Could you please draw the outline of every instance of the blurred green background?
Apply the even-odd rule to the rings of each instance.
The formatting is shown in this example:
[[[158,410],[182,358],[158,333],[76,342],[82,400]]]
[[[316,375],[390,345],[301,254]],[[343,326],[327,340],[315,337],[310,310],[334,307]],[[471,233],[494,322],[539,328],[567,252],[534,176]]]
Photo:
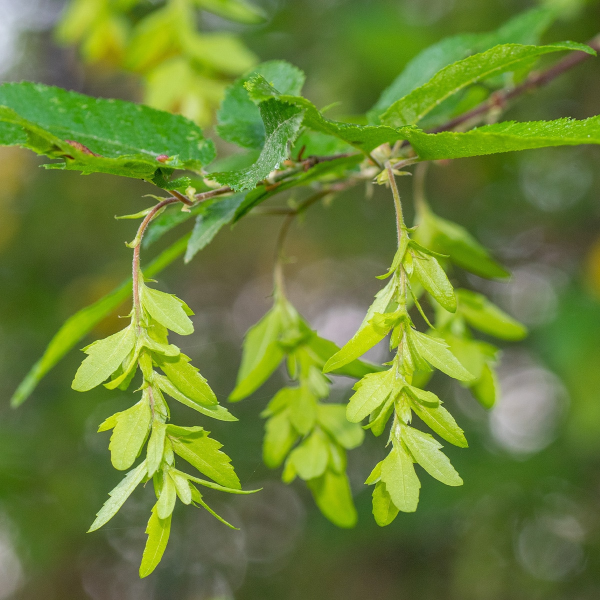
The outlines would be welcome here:
[[[261,464],[262,408],[286,378],[283,371],[248,400],[232,408],[240,423],[208,423],[233,459],[244,487],[265,487],[259,495],[232,498],[208,494],[208,500],[241,530],[232,532],[203,511],[177,509],[169,548],[157,572],[142,582],[136,576],[153,492],[139,489],[103,531],[84,533],[120,476],[109,464],[108,435],[94,433],[101,420],[131,403],[129,394],[97,389],[82,396],[69,387],[81,356],[72,351],[19,410],[9,409],[8,398],[65,318],[111,289],[129,274],[131,253],[122,242],[132,238],[137,224],[112,218],[146,208],[150,186],[103,175],[88,176],[38,169],[39,159],[24,150],[0,149],[0,452],[0,599],[45,600],[422,600],[433,598],[471,600],[596,600],[600,592],[600,148],[584,147],[542,150],[457,161],[430,169],[427,185],[430,202],[438,214],[465,225],[515,273],[511,281],[500,285],[456,272],[455,280],[491,295],[495,302],[531,327],[527,341],[505,347],[501,369],[502,399],[487,413],[459,386],[439,374],[431,383],[451,407],[471,443],[469,449],[446,448],[466,485],[450,489],[424,476],[419,510],[380,530],[371,517],[371,489],[362,484],[374,464],[384,456],[383,439],[368,436],[363,447],[349,454],[349,472],[360,516],[355,530],[338,530],[321,516],[302,483],[286,486]],[[259,59],[285,58],[307,71],[306,95],[321,107],[341,99],[337,114],[364,113],[412,56],[438,39],[454,33],[489,30],[534,3],[510,0],[263,0],[267,22],[247,27],[209,18],[204,25],[237,32]],[[343,344],[358,326],[395,249],[393,205],[384,189],[376,189],[370,198],[363,187],[340,195],[330,206],[315,206],[292,231],[287,252],[297,260],[287,268],[291,300],[322,335]],[[187,266],[180,261],[160,276],[160,288],[178,293],[196,312],[194,337],[177,340],[224,400],[233,387],[243,334],[270,306],[272,256],[280,218],[253,215],[223,232]],[[0,0],[0,80],[36,80],[102,96],[140,100],[140,80],[101,64],[83,65],[75,48],[56,45],[51,31],[63,8],[63,0]],[[591,60],[512,107],[506,118],[526,119],[591,116],[600,113],[600,61]],[[600,31],[600,4],[573,3],[573,17],[555,24],[544,39],[585,41]],[[412,214],[410,181],[399,180],[409,219]],[[196,416],[173,406],[176,423],[194,425]],[[351,382],[335,381],[335,399],[348,399]],[[94,331],[94,338],[116,330],[117,314]],[[168,237],[145,254],[145,260],[176,238]]]

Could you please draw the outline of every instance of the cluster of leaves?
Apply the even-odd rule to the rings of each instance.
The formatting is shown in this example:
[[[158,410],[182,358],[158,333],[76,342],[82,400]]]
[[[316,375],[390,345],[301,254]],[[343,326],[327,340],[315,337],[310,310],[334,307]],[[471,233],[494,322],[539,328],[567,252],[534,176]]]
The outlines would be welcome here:
[[[156,108],[180,113],[201,124],[209,124],[213,111],[220,101],[226,86],[232,78],[244,73],[257,62],[257,58],[236,35],[227,32],[197,31],[198,10],[207,11],[225,19],[247,24],[259,23],[266,18],[259,8],[242,0],[167,0],[163,3],[149,3],[142,0],[70,0],[56,31],[57,39],[64,44],[79,44],[84,61],[91,63],[99,62],[139,74],[143,77],[145,103]]]
[[[221,444],[209,436],[210,432],[199,426],[185,427],[169,424],[170,412],[165,395],[206,416],[225,421],[237,420],[228,410],[218,404],[217,398],[205,379],[178,347],[168,342],[168,329],[184,336],[193,333],[192,312],[186,304],[174,296],[149,287],[140,277],[138,288],[140,306],[134,306],[129,326],[105,339],[96,341],[83,349],[87,356],[77,371],[72,386],[76,391],[87,391],[110,379],[104,386],[109,389],[127,390],[139,367],[142,377],[140,400],[128,409],[108,417],[99,427],[98,432],[112,430],[109,447],[112,465],[119,470],[129,470],[146,447],[146,458],[128,473],[110,493],[110,498],[98,513],[89,531],[96,531],[113,517],[139,484],[152,480],[157,499],[146,530],[148,537],[140,568],[140,577],[148,576],[160,562],[169,538],[172,514],[178,497],[182,503],[203,507],[225,524],[233,528],[207,505],[197,485],[236,494],[243,494],[240,483],[228,456],[220,450]],[[206,480],[176,469],[175,455],[184,459],[210,480]]]
[[[435,216],[428,207],[423,225],[411,229],[404,225],[395,183],[390,180],[397,203],[399,245],[390,270],[379,278],[391,280],[376,296],[359,329],[350,341],[327,361],[323,372],[330,372],[355,360],[391,333],[389,347],[397,351],[387,370],[366,375],[353,387],[356,391],[347,405],[347,419],[358,424],[368,417],[368,427],[376,437],[382,435],[391,418],[392,423],[389,435],[390,452],[373,470],[366,483],[375,486],[373,493],[373,513],[377,524],[384,526],[392,522],[400,511],[413,512],[417,509],[421,484],[414,467],[415,462],[436,479],[449,486],[461,486],[463,482],[442,450],[442,446],[432,435],[412,426],[413,414],[445,441],[462,448],[468,445],[463,432],[437,395],[423,388],[434,368],[466,384],[482,404],[489,408],[495,402],[497,387],[494,366],[498,350],[490,344],[473,338],[467,324],[485,333],[504,339],[521,339],[526,333],[525,328],[492,304],[483,296],[467,290],[455,291],[440,263],[449,258],[484,276],[493,277],[504,271],[462,227]],[[418,300],[426,291],[437,314],[437,328],[431,325]],[[413,303],[431,330],[427,333],[418,332],[409,313]],[[414,239],[416,230],[449,254],[441,254],[426,247]]]
[[[285,461],[282,478],[288,484],[297,477],[307,482],[317,505],[327,518],[340,527],[351,527],[355,525],[357,517],[346,472],[346,451],[361,445],[364,435],[360,426],[347,421],[343,404],[327,402],[332,382],[321,372],[325,362],[340,349],[332,342],[318,336],[298,313],[278,287],[275,294],[274,306],[246,335],[241,365],[236,386],[229,399],[234,402],[244,399],[260,387],[285,360],[289,376],[293,383],[279,390],[261,414],[267,419],[263,447],[263,460],[268,467],[277,468]],[[358,378],[378,369],[374,366],[355,359],[334,374]]]

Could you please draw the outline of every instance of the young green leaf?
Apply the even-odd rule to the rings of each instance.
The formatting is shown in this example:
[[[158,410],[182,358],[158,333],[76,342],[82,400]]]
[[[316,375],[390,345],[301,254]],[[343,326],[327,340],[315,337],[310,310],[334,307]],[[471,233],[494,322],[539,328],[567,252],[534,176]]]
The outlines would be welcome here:
[[[166,424],[165,424],[155,420],[152,423],[152,428],[147,450],[147,466],[148,476],[151,477],[155,474],[159,467],[163,457],[165,441],[166,428]]]
[[[402,426],[402,438],[413,456],[420,465],[433,477],[443,483],[450,486],[459,486],[463,484],[463,481],[453,467],[446,455],[441,452],[442,445],[438,442],[430,435],[408,426]]]
[[[133,325],[126,328],[102,340],[98,340],[84,350],[89,356],[83,361],[76,374],[71,387],[77,391],[88,391],[105,381],[112,373],[116,371],[132,350],[135,344],[136,334]]]
[[[316,420],[317,400],[305,384],[297,388],[292,388],[293,392],[289,397],[289,417],[290,421],[299,434],[306,435],[314,426]]]
[[[167,545],[170,533],[171,523],[171,515],[163,520],[158,517],[156,504],[152,510],[152,514],[148,523],[146,530],[148,537],[143,554],[139,572],[141,578],[146,577],[152,573],[161,560]]]
[[[328,468],[321,477],[307,481],[307,483],[313,495],[315,502],[320,510],[326,518],[339,527],[346,528],[351,528],[355,526],[357,521],[357,513],[352,499],[352,495],[348,479],[345,473],[339,475]]]
[[[480,403],[483,407],[489,409],[493,407],[499,394],[499,386],[495,372],[492,366],[488,363],[486,363],[483,368],[480,378],[469,387],[474,396]]]
[[[129,472],[123,479],[109,494],[110,498],[106,501],[98,513],[96,518],[89,529],[88,533],[92,532],[98,529],[108,522],[118,511],[138,485],[142,482],[147,475],[147,465],[145,461]]]
[[[343,447],[349,450],[357,447],[361,445],[364,439],[364,431],[359,425],[349,422],[346,417],[346,406],[339,404],[319,404],[317,408],[317,412],[319,424]]]
[[[450,261],[462,268],[482,277],[503,279],[509,277],[510,273],[492,258],[489,253],[466,229],[455,223],[443,219],[432,213],[430,209],[420,210],[418,224],[419,226],[415,233],[415,238],[427,247],[449,256]]]
[[[384,367],[367,362],[362,361],[358,359],[330,372],[335,375],[341,375],[358,379],[362,378],[367,374],[379,371]],[[309,347],[315,354],[323,365],[335,354],[341,349],[333,342],[320,337],[316,334],[311,336],[307,343]]]
[[[381,481],[377,482],[373,491],[373,513],[376,523],[381,527],[389,525],[396,517],[399,511],[393,502],[391,497],[386,488],[385,482]]]
[[[288,460],[293,466],[297,474],[305,481],[319,477],[325,472],[329,458],[329,453],[327,444],[322,435],[318,432],[313,432],[310,436],[291,452]]]
[[[492,303],[483,295],[466,289],[459,289],[457,293],[460,306],[460,313],[471,326],[489,335],[502,339],[516,341],[524,338],[527,334],[527,328],[504,312]]]
[[[454,378],[459,380],[468,382],[473,380],[473,375],[466,370],[448,348],[446,342],[437,338],[433,338],[411,328],[410,333],[410,340],[414,346],[419,355],[434,367]]]
[[[164,357],[155,356],[159,367],[160,367],[167,377],[183,395],[197,403],[207,406],[214,406],[218,404],[217,398],[205,379],[194,366],[189,363],[190,359],[185,354],[180,354],[175,360]]]
[[[160,520],[170,517],[174,509],[177,497],[175,483],[166,471],[163,471],[162,484],[159,498],[156,504],[157,515]]]
[[[447,441],[457,446],[467,448],[468,444],[463,431],[456,423],[451,414],[440,404],[435,407],[424,405],[417,401],[412,400],[411,406],[414,411],[430,428]]]
[[[268,419],[265,425],[265,434],[263,442],[263,459],[266,466],[270,468],[276,468],[280,466],[298,438],[300,436],[292,426],[289,419],[289,415],[286,410]]]
[[[325,373],[337,370],[361,356],[387,336],[389,332],[398,320],[399,316],[395,314],[382,314],[376,313],[369,322],[356,333],[351,340],[344,345],[341,349],[328,360],[323,369]]]
[[[393,367],[385,371],[367,375],[355,384],[354,388],[356,392],[350,399],[346,412],[347,419],[353,423],[358,423],[383,404],[391,393],[397,393],[402,389],[401,385],[397,388],[395,382],[395,368]]]
[[[385,125],[400,127],[416,124],[444,100],[464,88],[486,78],[517,69],[524,63],[542,55],[554,52],[568,50],[578,50],[592,54],[596,53],[586,45],[569,42],[561,42],[544,46],[513,44],[499,45],[484,52],[456,62],[442,69],[426,83],[392,104],[380,118]]]
[[[239,529],[228,522],[219,515],[203,501],[202,496],[195,486],[191,486],[192,499],[195,504],[201,506],[214,517],[225,525],[234,530],[238,530]]]
[[[391,451],[381,464],[381,482],[385,483],[386,490],[395,506],[402,512],[415,512],[419,503],[420,482],[417,476],[414,468],[413,461],[401,444],[394,444]]]
[[[140,453],[148,435],[151,423],[152,415],[146,395],[140,401],[129,409],[118,414],[117,421],[110,440],[109,449],[111,453],[111,461],[114,467],[119,470],[129,469]]]
[[[456,312],[457,303],[454,290],[445,273],[435,258],[421,253],[414,253],[412,262],[415,276],[419,279],[424,289],[431,294],[440,305],[450,312]]]
[[[224,407],[218,404],[208,406],[200,404],[184,395],[179,389],[174,386],[168,378],[161,375],[155,374],[154,378],[160,389],[174,399],[191,408],[205,415],[218,420],[225,421],[236,421],[239,420]]]
[[[199,171],[215,157],[213,141],[204,139],[201,131],[194,123],[183,117],[129,102],[89,97],[78,93],[44,85],[23,82],[19,83],[6,83],[0,86],[0,122],[9,124],[13,130],[0,129],[0,144],[25,146],[37,153],[62,161],[49,166],[88,173],[99,172],[151,180],[164,168]],[[162,155],[170,157],[166,165],[156,160]]]
[[[192,493],[190,484],[188,479],[180,474],[174,469],[169,469],[169,476],[173,481],[175,485],[177,495],[183,504],[189,505],[192,501]]]
[[[244,350],[236,386],[229,397],[229,401],[237,401],[241,400],[249,395],[262,385],[277,367],[283,359],[284,353],[278,343],[278,339],[282,331],[282,316],[280,307],[276,304],[258,323],[249,329],[244,340]]]
[[[188,335],[194,332],[194,328],[192,322],[187,315],[179,300],[173,295],[141,285],[141,300],[143,306],[154,320],[171,330],[181,335]]]
[[[231,459],[224,453],[219,450],[223,445],[208,436],[208,432],[191,428],[176,427],[168,424],[167,432],[175,453],[186,460],[201,472],[223,486],[240,489],[241,485],[231,463]]]

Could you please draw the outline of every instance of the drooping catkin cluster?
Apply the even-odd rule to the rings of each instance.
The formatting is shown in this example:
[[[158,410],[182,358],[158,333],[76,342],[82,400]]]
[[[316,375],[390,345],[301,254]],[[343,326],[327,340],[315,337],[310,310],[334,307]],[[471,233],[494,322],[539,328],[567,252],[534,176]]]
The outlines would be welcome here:
[[[119,332],[96,342],[84,349],[88,356],[77,371],[72,387],[78,391],[90,390],[110,378],[105,388],[127,390],[139,369],[143,381],[136,391],[142,395],[139,401],[127,410],[112,415],[100,425],[99,431],[112,430],[109,448],[113,466],[119,470],[129,470],[146,447],[145,459],[128,473],[118,486],[110,492],[110,498],[98,513],[90,531],[100,528],[112,518],[139,484],[152,480],[157,499],[146,530],[148,537],[140,568],[141,577],[149,575],[160,562],[168,541],[172,515],[177,499],[183,503],[203,507],[220,520],[231,527],[206,504],[197,485],[236,494],[244,493],[229,457],[220,450],[221,444],[209,436],[210,432],[199,426],[181,427],[169,423],[170,411],[165,395],[209,417],[225,421],[237,420],[228,410],[218,404],[217,398],[205,379],[178,347],[168,342],[168,329],[184,336],[193,333],[192,312],[186,304],[174,296],[149,287],[140,274],[137,293],[139,304],[134,306],[130,324]],[[203,479],[176,469],[176,456],[182,458],[209,479]]]

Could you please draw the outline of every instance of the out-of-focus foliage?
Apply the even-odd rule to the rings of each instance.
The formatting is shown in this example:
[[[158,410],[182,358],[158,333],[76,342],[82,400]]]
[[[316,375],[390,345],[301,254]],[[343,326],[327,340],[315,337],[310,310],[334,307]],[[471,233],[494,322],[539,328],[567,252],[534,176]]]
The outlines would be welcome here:
[[[201,124],[208,124],[230,78],[242,74],[255,64],[256,57],[233,31],[198,30],[204,18],[199,10],[215,14],[224,19],[246,24],[255,24],[264,21],[264,14],[260,9],[244,0],[168,0],[158,3],[145,0],[70,0],[56,30],[57,39],[64,44],[77,44],[85,61],[92,64],[101,63],[116,69],[123,69],[141,75],[144,87],[144,103],[154,107],[180,113]]]

